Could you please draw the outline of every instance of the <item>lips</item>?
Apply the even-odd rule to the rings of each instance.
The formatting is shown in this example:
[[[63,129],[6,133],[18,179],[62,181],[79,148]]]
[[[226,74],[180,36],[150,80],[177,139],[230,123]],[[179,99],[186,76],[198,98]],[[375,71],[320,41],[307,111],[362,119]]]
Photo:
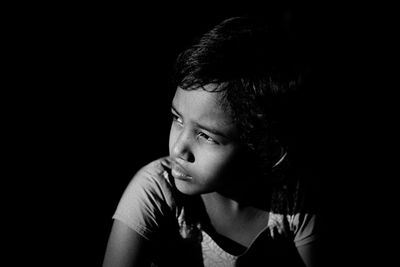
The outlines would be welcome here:
[[[185,171],[183,167],[181,167],[178,163],[174,162],[173,162],[172,166],[171,171],[172,176],[176,179],[184,180],[188,180],[187,181],[192,179],[192,177]]]

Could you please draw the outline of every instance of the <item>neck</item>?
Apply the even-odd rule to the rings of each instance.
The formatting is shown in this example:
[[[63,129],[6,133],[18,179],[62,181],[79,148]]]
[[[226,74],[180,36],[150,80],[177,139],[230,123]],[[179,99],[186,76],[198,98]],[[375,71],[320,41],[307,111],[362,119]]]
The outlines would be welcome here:
[[[252,196],[248,194],[235,195],[231,193],[221,192],[213,192],[201,195],[204,204],[208,210],[216,210],[229,212],[234,213],[238,213],[249,210],[254,209],[268,211],[269,209],[269,194],[264,189],[264,194],[256,194],[254,191]]]
[[[237,201],[226,197],[216,192],[201,195],[209,221],[208,228],[210,233],[216,232],[220,235],[228,238],[246,247],[250,246],[250,245],[254,239],[261,230],[266,227],[268,220],[269,213],[253,206],[244,205]]]
[[[216,205],[222,205],[228,208],[234,208],[241,209],[247,207],[253,207],[264,210],[269,210],[270,194],[271,186],[265,181],[267,180],[259,177],[253,179],[246,176],[246,183],[243,183],[243,179],[239,179],[238,182],[231,180],[229,187],[220,188],[219,190],[203,195],[203,200],[206,200],[212,202]]]
[[[219,193],[220,192],[213,192],[201,195],[201,197],[206,207],[212,208],[217,210],[221,210],[223,207],[222,211],[223,210],[237,211],[244,208],[244,205],[241,205],[241,203],[234,199],[228,197]]]

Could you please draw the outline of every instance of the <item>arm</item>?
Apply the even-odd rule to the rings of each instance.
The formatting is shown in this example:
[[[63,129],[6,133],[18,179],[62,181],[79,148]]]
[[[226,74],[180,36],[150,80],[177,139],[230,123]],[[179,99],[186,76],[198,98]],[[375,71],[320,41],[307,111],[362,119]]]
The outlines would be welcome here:
[[[319,257],[319,253],[317,251],[319,246],[318,241],[314,241],[297,247],[297,250],[306,267],[315,267],[320,265]]]
[[[133,230],[123,223],[118,220],[114,220],[110,236],[108,242],[103,263],[103,267],[135,267],[150,266],[148,254],[148,241],[139,234]]]
[[[135,267],[150,266],[150,252],[154,253],[150,248],[152,235],[160,230],[161,225],[173,210],[172,187],[169,182],[163,175],[164,169],[158,160],[147,165],[137,172],[125,190],[121,198],[117,208],[113,216],[114,220],[103,263],[103,267]]]
[[[314,214],[303,213],[305,214],[296,214],[292,220],[293,226],[291,227],[296,228],[294,241],[299,255],[304,264],[304,266],[309,267],[321,266],[323,260],[325,267],[325,262],[324,257],[320,254],[325,251],[324,246],[325,242],[322,236],[322,224],[321,217]]]

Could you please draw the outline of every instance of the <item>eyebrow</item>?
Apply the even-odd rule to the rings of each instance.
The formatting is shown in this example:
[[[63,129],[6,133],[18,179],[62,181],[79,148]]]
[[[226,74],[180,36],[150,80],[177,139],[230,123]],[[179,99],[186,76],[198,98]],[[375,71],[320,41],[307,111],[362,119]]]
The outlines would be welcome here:
[[[224,134],[215,128],[207,126],[202,125],[197,122],[194,122],[194,124],[198,127],[207,131],[215,135],[221,136],[227,139],[232,139],[225,134]],[[171,108],[175,113],[181,117],[183,117],[182,116],[179,111],[175,108],[173,104],[172,104]]]

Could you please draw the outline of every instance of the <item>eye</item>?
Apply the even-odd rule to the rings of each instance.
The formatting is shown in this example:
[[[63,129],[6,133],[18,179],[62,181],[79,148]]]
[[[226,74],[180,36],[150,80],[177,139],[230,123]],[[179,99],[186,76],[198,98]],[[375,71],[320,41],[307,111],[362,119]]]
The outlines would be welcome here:
[[[180,117],[173,113],[172,114],[172,118],[173,122],[179,124],[177,125],[183,126],[183,122],[181,118]]]
[[[214,144],[219,144],[218,142],[208,135],[202,132],[199,132],[197,135],[199,139],[202,139],[209,143]]]

